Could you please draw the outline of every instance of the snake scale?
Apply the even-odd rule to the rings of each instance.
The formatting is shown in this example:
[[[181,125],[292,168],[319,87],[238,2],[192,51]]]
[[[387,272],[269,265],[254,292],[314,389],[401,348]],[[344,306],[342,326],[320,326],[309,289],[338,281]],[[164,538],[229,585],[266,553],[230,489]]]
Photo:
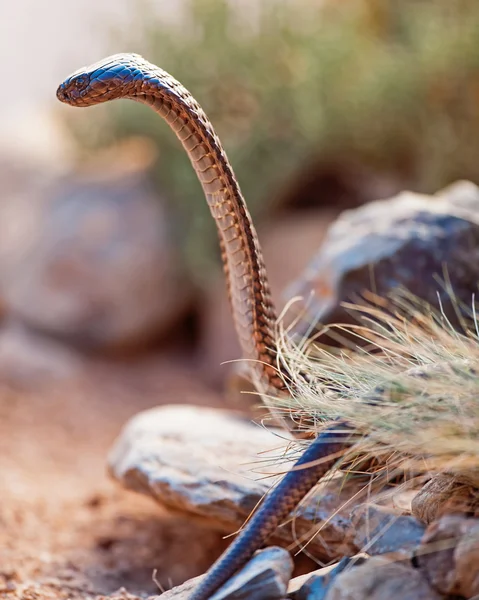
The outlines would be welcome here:
[[[182,143],[196,172],[218,230],[230,302],[236,330],[244,358],[248,360],[253,381],[261,393],[285,393],[284,381],[278,372],[275,336],[276,315],[271,296],[261,251],[256,232],[232,168],[209,119],[191,94],[172,76],[135,54],[117,54],[75,72],[58,87],[57,96],[60,101],[76,107],[86,107],[116,99],[130,99],[149,105],[166,121]],[[211,568],[191,596],[191,600],[206,600],[244,564],[317,482],[334,464],[349,442],[350,428],[346,423],[336,423],[323,431],[308,447],[295,466],[268,495],[245,527],[225,552]]]

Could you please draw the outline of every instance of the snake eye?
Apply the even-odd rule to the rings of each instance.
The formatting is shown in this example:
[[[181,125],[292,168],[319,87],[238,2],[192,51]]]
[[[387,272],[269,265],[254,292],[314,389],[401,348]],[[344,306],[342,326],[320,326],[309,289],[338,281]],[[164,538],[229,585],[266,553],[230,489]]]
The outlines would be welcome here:
[[[75,78],[74,83],[76,88],[80,91],[85,88],[88,84],[88,77],[84,75],[79,75],[79,76]]]

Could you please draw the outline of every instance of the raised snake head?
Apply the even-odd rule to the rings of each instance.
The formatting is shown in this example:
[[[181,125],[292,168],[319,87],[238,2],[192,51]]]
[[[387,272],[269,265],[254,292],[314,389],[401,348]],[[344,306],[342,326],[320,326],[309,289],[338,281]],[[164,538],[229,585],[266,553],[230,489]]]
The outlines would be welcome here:
[[[76,107],[83,107],[97,104],[118,98],[133,95],[138,91],[138,87],[141,83],[139,66],[144,66],[146,70],[151,65],[140,56],[136,54],[116,54],[90,66],[81,68],[69,76],[57,89],[57,97],[60,101]]]

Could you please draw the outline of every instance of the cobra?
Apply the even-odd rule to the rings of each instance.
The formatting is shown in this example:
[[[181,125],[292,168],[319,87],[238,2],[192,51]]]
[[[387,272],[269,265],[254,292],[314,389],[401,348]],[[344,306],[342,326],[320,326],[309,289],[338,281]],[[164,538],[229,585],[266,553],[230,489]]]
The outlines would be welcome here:
[[[73,73],[58,87],[57,96],[60,101],[76,107],[86,107],[116,99],[130,99],[148,105],[166,121],[182,143],[196,172],[217,227],[231,308],[237,335],[254,384],[262,395],[274,395],[287,393],[278,358],[275,333],[277,319],[258,238],[239,185],[221,143],[204,111],[185,87],[169,74],[135,54],[117,54]],[[197,588],[192,592],[191,600],[206,600],[244,564],[316,483],[333,465],[349,443],[351,432],[348,423],[335,423],[320,434],[308,447],[293,469],[286,474],[278,486],[268,495],[245,527],[225,552],[211,568]]]

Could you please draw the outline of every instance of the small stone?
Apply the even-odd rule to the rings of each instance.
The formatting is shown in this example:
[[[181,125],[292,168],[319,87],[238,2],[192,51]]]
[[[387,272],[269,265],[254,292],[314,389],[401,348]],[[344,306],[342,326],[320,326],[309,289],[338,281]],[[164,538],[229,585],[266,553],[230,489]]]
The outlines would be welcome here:
[[[389,600],[393,599],[410,600],[440,600],[441,596],[429,586],[427,581],[420,572],[402,563],[389,561],[382,557],[373,557],[363,565],[351,569],[347,569],[334,580],[326,595],[325,600]]]
[[[423,522],[427,524],[431,523],[444,515],[455,513],[479,516],[479,496],[476,488],[466,482],[461,481],[455,476],[448,474],[438,474],[426,483],[413,499],[411,505],[413,515]]]
[[[284,549],[277,547],[269,547],[264,550],[257,552],[249,562],[219,590],[209,600],[240,600],[244,599],[253,600],[277,600],[285,598],[289,580],[292,574],[294,565],[290,554]]]
[[[351,516],[352,522],[353,542],[358,549],[371,555],[379,555],[394,552],[405,556],[410,556],[414,550],[420,543],[425,531],[425,526],[412,516],[404,515],[391,509],[369,504],[359,506],[353,510]]]
[[[444,594],[454,594],[468,598],[479,593],[479,520],[456,515],[448,515],[429,525],[417,554],[416,561],[421,571],[435,589]]]
[[[294,565],[291,556],[286,550],[276,547],[269,547],[256,553],[252,559],[235,575],[215,593],[211,596],[209,600],[279,600],[286,597],[288,583],[291,577]],[[201,582],[205,575],[201,575],[158,596],[148,599],[151,600],[188,599],[191,593]]]

